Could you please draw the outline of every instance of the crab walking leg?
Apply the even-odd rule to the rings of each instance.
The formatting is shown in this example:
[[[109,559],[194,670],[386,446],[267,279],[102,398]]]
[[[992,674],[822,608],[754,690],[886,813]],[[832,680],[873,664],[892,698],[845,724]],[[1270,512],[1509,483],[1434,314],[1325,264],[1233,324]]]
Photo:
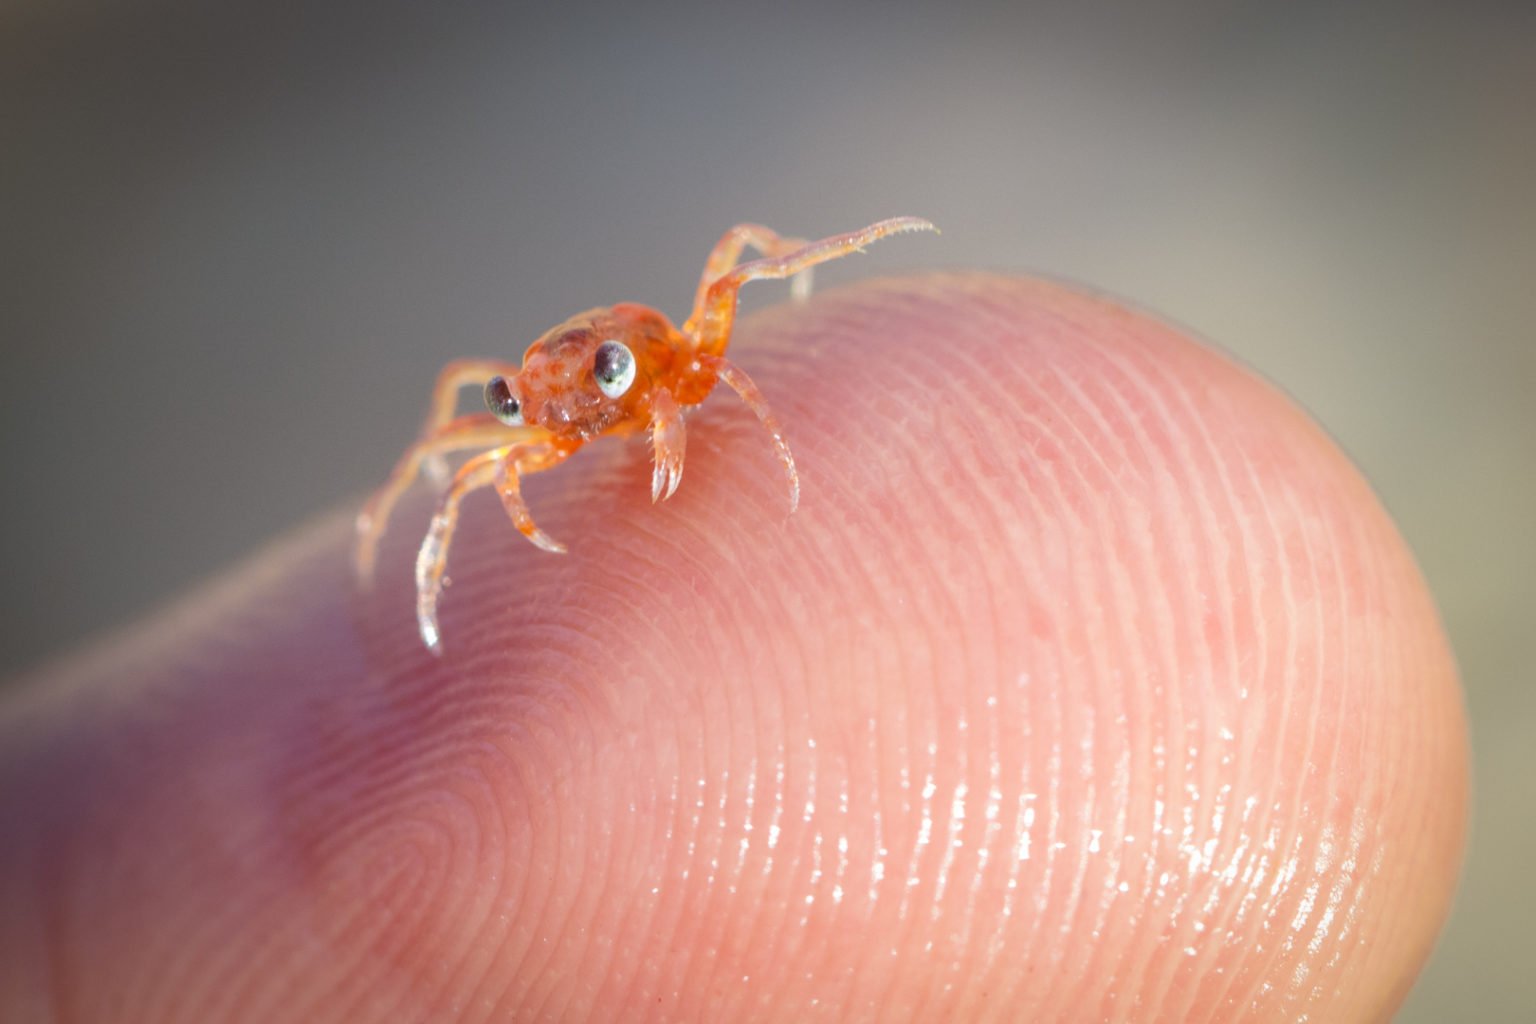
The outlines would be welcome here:
[[[713,282],[737,265],[744,248],[750,247],[767,257],[785,256],[808,244],[806,239],[784,237],[763,225],[752,223],[741,223],[729,229],[716,244],[706,261],[694,300],[692,318],[698,320],[704,306],[708,289]],[[809,295],[810,273],[806,271],[797,276],[792,284],[797,298],[802,299]]]
[[[518,445],[496,465],[495,484],[504,509],[516,528],[536,546],[551,553],[566,553],[566,547],[546,534],[536,525],[521,495],[519,477],[549,469],[563,461],[577,446],[564,447],[553,444]]]
[[[717,356],[724,351],[729,340],[737,307],[739,288],[749,280],[787,278],[819,264],[862,250],[865,246],[890,235],[909,231],[938,230],[929,221],[913,217],[902,217],[882,221],[859,230],[813,242],[785,255],[762,258],[738,265],[715,280],[706,288],[703,301],[683,327],[683,331],[694,339],[700,352]]]
[[[762,394],[747,374],[723,356],[715,355],[700,356],[700,365],[712,371],[733,390],[756,415],[769,434],[776,454],[785,469],[790,493],[790,514],[797,510],[799,497],[799,479],[792,453],[783,435],[782,428]]]
[[[442,653],[436,610],[442,589],[448,550],[457,524],[460,504],[466,493],[488,485],[494,480],[497,466],[513,449],[513,445],[490,450],[472,458],[459,469],[445,491],[418,553],[415,569],[417,592],[417,616],[420,635],[427,648],[435,654]]]
[[[441,654],[441,641],[437,618],[437,607],[443,590],[448,552],[458,521],[461,502],[468,493],[495,483],[504,507],[518,529],[534,543],[548,551],[563,552],[564,548],[537,528],[522,500],[518,483],[519,475],[549,468],[563,460],[575,448],[562,448],[548,442],[506,444],[473,457],[460,467],[445,491],[418,553],[415,570],[418,626],[424,644],[435,654]]]
[[[422,438],[430,437],[453,419],[462,387],[473,385],[481,388],[491,377],[515,375],[520,368],[518,364],[500,360],[476,359],[455,360],[444,365],[434,384],[428,411],[420,434]],[[422,469],[434,484],[441,486],[446,482],[447,464],[441,454],[434,453],[424,459]]]
[[[364,586],[371,584],[379,543],[385,531],[393,507],[415,479],[425,459],[456,451],[506,444],[544,433],[539,428],[506,426],[489,413],[476,413],[460,417],[437,428],[435,432],[412,445],[401,457],[383,486],[370,497],[355,521],[354,569]]]

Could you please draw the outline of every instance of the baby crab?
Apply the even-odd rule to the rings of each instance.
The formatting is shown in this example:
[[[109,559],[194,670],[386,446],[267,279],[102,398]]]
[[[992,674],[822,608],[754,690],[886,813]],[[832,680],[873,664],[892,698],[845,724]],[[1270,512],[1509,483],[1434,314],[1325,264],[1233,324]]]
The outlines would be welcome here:
[[[689,318],[680,329],[654,309],[631,303],[586,311],[549,330],[526,350],[521,366],[496,360],[462,360],[449,363],[438,376],[421,438],[403,454],[384,486],[371,497],[357,518],[356,571],[365,584],[371,580],[378,546],[394,504],[423,468],[441,477],[445,454],[466,449],[487,449],[467,460],[450,479],[416,559],[417,617],[422,640],[434,654],[442,650],[436,610],[443,586],[447,554],[464,496],[473,490],[493,485],[515,527],[541,549],[559,553],[566,549],[537,527],[519,492],[520,477],[555,467],[590,440],[603,435],[627,435],[649,427],[654,451],[652,501],[670,497],[681,481],[686,443],[682,409],[702,402],[720,380],[732,388],[764,425],[788,476],[791,513],[798,506],[798,474],[778,422],[749,376],[723,356],[730,339],[740,287],[749,280],[791,278],[894,233],[936,229],[926,220],[906,217],[884,220],[857,231],[812,242],[782,237],[761,225],[740,224],[725,233],[708,257]],[[454,417],[460,387],[483,383],[487,411]],[[750,245],[763,258],[739,263],[742,250]]]

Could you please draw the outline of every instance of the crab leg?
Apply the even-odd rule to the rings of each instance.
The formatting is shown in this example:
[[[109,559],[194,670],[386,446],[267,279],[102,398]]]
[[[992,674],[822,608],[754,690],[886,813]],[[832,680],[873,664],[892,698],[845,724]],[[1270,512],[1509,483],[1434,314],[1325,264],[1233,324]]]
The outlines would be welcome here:
[[[489,413],[476,413],[457,418],[439,427],[431,434],[410,447],[400,458],[383,486],[370,497],[355,521],[354,569],[364,586],[371,584],[378,545],[384,533],[393,507],[415,479],[425,459],[471,448],[479,448],[527,439],[530,433],[543,434],[538,428],[506,426]]]
[[[776,454],[785,470],[789,485],[791,514],[798,508],[799,480],[794,460],[779,423],[762,394],[746,373],[722,355],[704,355],[699,358],[701,365],[714,373],[729,386],[756,415],[769,434]]]
[[[697,321],[702,314],[709,285],[736,266],[744,247],[751,247],[767,257],[783,257],[807,245],[806,239],[782,237],[766,226],[753,223],[742,223],[731,228],[721,238],[708,257],[694,299],[692,321]],[[797,300],[808,296],[810,288],[810,272],[805,270],[792,282]]]
[[[562,461],[575,449],[544,441],[501,446],[473,457],[460,467],[445,491],[418,553],[415,570],[417,589],[417,615],[420,634],[425,645],[435,654],[441,654],[441,641],[437,618],[437,606],[443,590],[448,552],[458,521],[461,502],[472,491],[495,484],[504,507],[516,527],[532,542],[545,550],[558,553],[566,550],[537,527],[521,497],[519,483],[520,475],[548,469]]]
[[[713,281],[704,290],[703,300],[682,329],[694,339],[699,351],[716,356],[723,352],[729,340],[737,306],[739,288],[748,281],[758,279],[780,279],[792,276],[816,265],[859,251],[876,240],[901,232],[936,229],[930,222],[913,216],[885,220],[856,231],[812,242],[788,254],[766,257],[738,265]]]
[[[462,387],[472,385],[482,388],[486,381],[495,376],[509,376],[518,373],[519,364],[498,360],[474,358],[451,361],[442,368],[434,384],[428,412],[419,437],[429,438],[453,419]],[[446,481],[447,465],[441,454],[430,454],[423,462],[422,469],[431,480],[440,487]]]

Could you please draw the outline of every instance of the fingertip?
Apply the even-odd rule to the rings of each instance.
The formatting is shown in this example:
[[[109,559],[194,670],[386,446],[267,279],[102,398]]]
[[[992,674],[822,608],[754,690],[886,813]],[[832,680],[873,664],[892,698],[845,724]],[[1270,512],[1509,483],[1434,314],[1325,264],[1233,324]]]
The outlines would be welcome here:
[[[1266,384],[1157,321],[1045,282],[981,275],[932,275],[838,290],[744,323],[732,351],[779,413],[805,488],[787,521],[775,454],[749,410],[714,398],[690,418],[689,486],[657,506],[644,501],[645,446],[606,443],[526,482],[530,508],[573,544],[567,559],[546,558],[491,500],[466,502],[439,621],[414,621],[412,562],[430,517],[423,495],[402,503],[381,549],[374,590],[351,597],[343,527],[281,564],[268,557],[223,599],[159,629],[131,663],[147,699],[111,713],[92,750],[65,730],[51,757],[120,766],[109,799],[93,797],[71,833],[64,931],[85,1003],[222,1017],[232,991],[312,1020],[441,1016],[473,999],[505,1016],[742,1018],[761,1011],[966,1019],[1002,1006],[1024,1017],[1364,1019],[1389,1013],[1424,958],[1453,890],[1465,822],[1466,740],[1454,664],[1414,561],[1358,473],[1314,424]],[[97,659],[75,691],[110,693],[126,661]],[[70,785],[102,786],[81,768]]]

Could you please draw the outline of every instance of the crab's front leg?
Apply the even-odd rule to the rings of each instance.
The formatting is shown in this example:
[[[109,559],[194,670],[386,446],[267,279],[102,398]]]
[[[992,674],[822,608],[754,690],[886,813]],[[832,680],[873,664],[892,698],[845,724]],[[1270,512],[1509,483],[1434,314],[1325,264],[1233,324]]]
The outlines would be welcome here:
[[[784,468],[789,488],[791,514],[797,509],[799,496],[799,479],[794,459],[779,423],[761,392],[747,374],[724,356],[703,354],[698,357],[701,368],[725,382],[755,414],[768,432],[776,454]]]
[[[652,486],[652,502],[671,497],[679,485],[683,471],[686,441],[686,430],[681,410],[670,391],[661,387],[652,397],[650,427],[654,452],[654,464]]]
[[[538,528],[520,494],[520,476],[548,469],[564,460],[576,448],[550,441],[537,441],[502,446],[475,456],[460,467],[445,491],[418,553],[416,567],[418,625],[423,642],[435,654],[441,653],[441,641],[437,618],[437,608],[444,585],[448,552],[457,524],[462,500],[470,492],[494,484],[505,509],[516,528],[533,543],[546,551],[563,553],[565,548]]]

